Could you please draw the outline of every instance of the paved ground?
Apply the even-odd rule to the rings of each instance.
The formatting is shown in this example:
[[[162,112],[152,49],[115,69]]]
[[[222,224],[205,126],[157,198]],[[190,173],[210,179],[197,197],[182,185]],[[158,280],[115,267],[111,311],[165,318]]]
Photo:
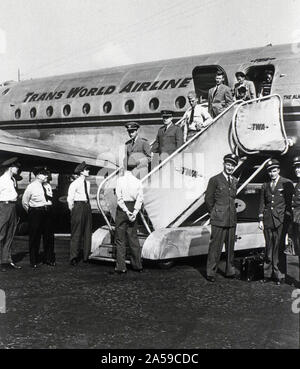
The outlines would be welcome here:
[[[184,261],[169,270],[162,270],[149,264],[144,274],[129,272],[123,276],[109,274],[113,264],[105,263],[80,264],[76,267],[68,266],[68,240],[56,240],[57,267],[42,266],[36,270],[30,269],[27,251],[27,239],[19,237],[15,243],[13,250],[23,270],[0,273],[0,288],[7,293],[7,314],[0,314],[0,348],[96,348],[103,349],[126,348],[160,348],[164,349],[213,348],[299,348],[299,315],[292,313],[291,308],[293,287],[288,285],[276,286],[272,283],[263,285],[258,282],[247,283],[239,280],[226,280],[219,274],[215,284],[208,283],[203,276],[205,258],[197,258]]]

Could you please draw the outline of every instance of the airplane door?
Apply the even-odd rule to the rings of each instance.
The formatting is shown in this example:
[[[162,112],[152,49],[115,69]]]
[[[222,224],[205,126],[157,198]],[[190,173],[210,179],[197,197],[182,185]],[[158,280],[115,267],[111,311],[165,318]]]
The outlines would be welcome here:
[[[216,72],[220,71],[224,73],[224,75],[225,79],[224,84],[228,85],[228,79],[226,73],[222,67],[218,65],[212,65],[210,66],[198,66],[194,68],[192,74],[194,83],[195,91],[197,95],[200,100],[207,100],[208,98],[208,90],[213,87],[215,86],[215,78]]]

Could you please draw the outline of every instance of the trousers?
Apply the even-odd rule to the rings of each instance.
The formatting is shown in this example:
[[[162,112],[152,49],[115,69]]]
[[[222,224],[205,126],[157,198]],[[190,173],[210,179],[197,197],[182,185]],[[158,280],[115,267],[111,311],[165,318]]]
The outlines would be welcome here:
[[[139,241],[137,234],[137,221],[130,222],[125,212],[118,206],[116,214],[115,243],[117,253],[116,268],[118,270],[126,271],[126,245],[128,239],[128,244],[130,252],[130,259],[132,268],[136,270],[142,269],[141,254],[141,249]],[[135,202],[125,202],[127,207],[130,212],[133,212]]]
[[[211,236],[208,253],[207,264],[207,276],[214,277],[218,269],[219,264],[223,246],[225,242],[226,260],[226,276],[231,276],[235,274],[234,259],[234,247],[235,239],[236,227],[222,227],[211,225]]]
[[[11,248],[13,239],[17,226],[17,222],[16,207],[14,203],[0,203],[0,264],[7,264],[12,262],[11,253]]]
[[[91,247],[92,225],[92,216],[91,207],[89,203],[85,202],[75,202],[73,208],[71,212],[71,230],[70,253],[70,260],[79,258],[80,250],[83,249],[83,260],[87,261],[90,253]]]
[[[273,272],[276,279],[281,279],[285,277],[286,271],[286,256],[284,253],[284,243],[286,232],[286,227],[283,223],[279,227],[275,228],[265,228],[264,233],[266,244],[265,256],[264,269],[264,276],[267,278],[271,278]]]
[[[29,208],[28,214],[29,232],[29,244],[30,264],[33,265],[37,264],[39,261],[39,254],[41,238],[43,235],[44,258],[44,262],[55,262],[54,243],[53,220],[53,215],[51,206],[48,207],[36,208]]]

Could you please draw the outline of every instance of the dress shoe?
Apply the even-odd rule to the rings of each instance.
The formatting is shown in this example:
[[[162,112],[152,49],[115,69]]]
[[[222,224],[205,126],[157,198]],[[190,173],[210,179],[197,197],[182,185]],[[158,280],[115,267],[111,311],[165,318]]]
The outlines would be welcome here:
[[[285,283],[285,279],[284,278],[276,280],[275,284],[279,286],[280,285],[284,284]]]
[[[22,267],[13,263],[12,261],[9,265],[11,267],[9,268],[17,269],[21,269]]]
[[[5,265],[1,265],[1,267],[0,271],[3,272],[7,272],[7,267]]]
[[[268,283],[272,280],[269,278],[262,278],[264,279],[260,280],[260,282],[266,284],[264,283]]]
[[[34,270],[35,269],[37,268],[37,264],[31,264],[31,266]]]
[[[127,273],[127,270],[119,270],[115,269],[114,272],[114,273],[119,274],[123,274]]]
[[[77,266],[78,263],[77,263],[76,259],[72,259],[70,262],[70,265],[75,266]]]
[[[144,272],[144,269],[142,268],[140,269],[131,269],[135,272],[142,273]]]
[[[236,275],[234,274],[232,275],[226,276],[227,279],[236,279]]]
[[[211,282],[215,282],[215,277],[211,276],[207,276],[207,281]]]

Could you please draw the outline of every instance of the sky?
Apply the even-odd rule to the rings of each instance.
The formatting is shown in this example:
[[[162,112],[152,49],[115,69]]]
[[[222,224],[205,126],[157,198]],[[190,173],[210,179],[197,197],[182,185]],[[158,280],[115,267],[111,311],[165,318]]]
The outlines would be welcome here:
[[[17,80],[19,68],[21,80],[42,77],[142,62],[261,46],[269,44],[300,43],[300,0],[0,0],[0,81]]]

